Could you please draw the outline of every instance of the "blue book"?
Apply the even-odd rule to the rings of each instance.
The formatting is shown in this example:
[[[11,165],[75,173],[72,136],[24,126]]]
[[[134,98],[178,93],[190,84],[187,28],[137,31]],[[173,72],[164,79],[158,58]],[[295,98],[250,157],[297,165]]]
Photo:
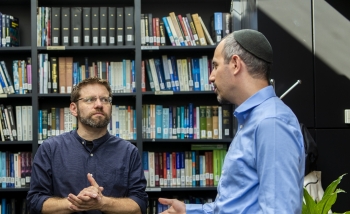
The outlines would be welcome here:
[[[172,34],[168,21],[166,17],[162,17],[163,22],[167,33],[170,41],[171,41],[172,46],[176,46],[173,35]]]
[[[40,139],[38,140],[42,140],[43,135],[42,132],[42,110],[39,110],[38,114],[39,128],[38,126],[39,131],[38,129],[39,134],[38,138]]]
[[[181,165],[180,152],[176,152],[176,186],[181,186]]]
[[[172,175],[170,165],[170,154],[171,156],[170,152],[166,152],[166,161],[167,177],[167,186],[171,186],[172,179]]]
[[[222,15],[223,16],[222,12],[215,12],[214,15],[214,36],[213,34],[214,38],[214,42],[216,42],[217,44],[221,41],[222,37],[223,25],[222,21],[223,19]]]
[[[131,64],[132,79],[132,83],[131,86],[132,90],[130,91],[135,92],[136,92],[136,82],[135,67],[135,61],[133,60],[132,59]]]
[[[181,132],[180,139],[185,139],[185,108],[186,107],[182,106],[180,108],[180,120]]]
[[[85,57],[85,78],[89,78],[90,75],[88,61],[88,57]]]
[[[9,168],[10,176],[10,180],[9,187],[10,187],[14,188],[15,186],[15,176],[14,161],[14,153],[9,153],[10,163],[10,170]]]
[[[160,90],[165,90],[165,85],[166,85],[165,81],[164,72],[162,67],[161,60],[158,58],[154,58],[154,62],[156,70],[157,75],[160,88]]]
[[[163,114],[162,112],[163,118],[163,134],[162,139],[169,139],[169,108],[163,108]]]
[[[195,187],[196,185],[196,163],[197,165],[196,160],[196,153],[195,151],[191,151],[192,163],[192,186]]]
[[[193,114],[194,110],[193,112],[194,106],[193,108],[193,103],[189,103],[188,109],[189,113],[188,118],[188,138],[190,139],[194,139],[194,122],[193,124],[194,116]]]
[[[147,182],[147,186],[149,186],[149,170],[148,155],[148,151],[143,151],[142,161],[144,173],[145,178]]]
[[[133,135],[133,140],[136,140],[136,136],[137,136],[136,132],[137,128],[137,123],[136,118],[137,120],[136,115],[136,111],[134,108],[133,113],[133,126],[134,130]]]
[[[13,72],[14,86],[14,90],[16,94],[19,94],[20,90],[19,92],[19,80],[18,65],[18,60],[13,60],[12,66],[13,68]],[[1,66],[4,72],[6,71],[3,69],[4,65],[3,67],[2,63],[1,61]]]
[[[176,60],[177,59],[173,56],[170,57],[172,69],[174,77],[175,84],[175,88],[176,90],[174,91],[180,91],[180,86],[178,73]]]
[[[201,90],[200,85],[200,65],[199,58],[192,58],[192,69],[193,83],[194,87],[193,85],[193,90],[195,91],[199,91]]]
[[[4,188],[8,187],[7,186],[6,181],[6,179],[3,179],[6,178],[6,152],[1,152],[1,169],[0,174],[1,172],[0,177],[2,177],[3,178],[2,181],[1,187]]]
[[[7,213],[6,210],[7,205],[6,200],[6,198],[2,198],[1,207],[1,213],[7,214],[5,213]]]
[[[156,105],[155,108],[155,119],[156,137],[154,138],[158,139],[162,139],[163,135],[162,133],[163,125],[162,126],[163,120],[163,115],[162,117],[163,111],[163,106],[161,105]]]
[[[78,79],[78,64],[77,62],[73,62],[73,86],[77,85],[79,80]]]
[[[185,165],[185,152],[180,152],[180,162],[181,178],[181,186],[186,186],[186,180]]]

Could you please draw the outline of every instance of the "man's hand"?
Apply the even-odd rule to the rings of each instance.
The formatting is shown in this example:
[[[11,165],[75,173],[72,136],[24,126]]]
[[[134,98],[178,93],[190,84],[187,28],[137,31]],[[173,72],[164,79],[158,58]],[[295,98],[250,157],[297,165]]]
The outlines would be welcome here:
[[[186,207],[184,203],[176,199],[172,199],[160,198],[157,200],[162,204],[170,206],[167,210],[163,211],[162,214],[185,214],[186,212]]]
[[[74,211],[79,211],[96,210],[100,210],[102,206],[102,202],[103,194],[102,196],[103,187],[100,187],[92,176],[92,174],[88,173],[87,176],[88,181],[90,182],[91,186],[84,188],[76,197],[73,193],[68,195],[68,201],[72,203],[71,204],[69,208]]]

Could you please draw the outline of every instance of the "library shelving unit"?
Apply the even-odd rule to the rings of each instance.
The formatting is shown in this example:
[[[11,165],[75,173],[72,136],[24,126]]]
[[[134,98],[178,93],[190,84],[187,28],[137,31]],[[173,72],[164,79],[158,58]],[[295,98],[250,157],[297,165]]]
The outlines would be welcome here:
[[[205,55],[209,58],[213,56],[215,45],[187,47],[172,47],[167,37],[166,46],[154,47],[141,47],[141,39],[140,25],[141,13],[152,13],[154,17],[160,17],[167,16],[171,12],[184,15],[188,13],[198,13],[209,30],[210,26],[210,18],[214,12],[229,12],[231,0],[171,0],[167,1],[157,0],[122,0],[118,1],[102,0],[60,0],[1,0],[0,5],[0,12],[18,17],[20,26],[20,47],[0,47],[0,59],[5,61],[12,77],[11,61],[17,59],[25,59],[31,56],[32,66],[32,94],[17,94],[0,96],[0,104],[22,105],[32,105],[32,126],[33,140],[21,142],[0,141],[1,151],[17,152],[22,151],[31,151],[34,156],[37,149],[40,145],[38,134],[38,110],[56,107],[68,107],[70,103],[70,94],[39,94],[38,61],[38,54],[46,53],[51,57],[73,57],[76,62],[84,63],[84,58],[88,57],[90,62],[100,60],[108,61],[128,58],[135,61],[136,84],[137,90],[132,93],[123,93],[113,94],[113,105],[130,105],[135,106],[137,126],[137,139],[130,141],[138,147],[140,155],[145,151],[189,151],[192,145],[197,143],[204,144],[223,143],[229,145],[232,139],[214,140],[146,139],[142,139],[142,105],[147,104],[178,105],[186,105],[191,101],[195,106],[204,105],[219,105],[215,94],[211,91],[185,91],[159,95],[151,90],[147,82],[147,92],[141,92],[141,60],[153,57],[160,57],[165,54],[169,56],[190,57],[199,57]],[[134,45],[112,46],[67,46],[63,48],[37,47],[37,7],[79,7],[85,7],[123,7],[130,6],[134,7]],[[216,187],[163,187],[147,188],[150,198],[159,196],[170,197],[192,194],[197,197],[203,197],[203,193],[214,200],[216,193]],[[0,198],[8,197],[25,198],[28,188],[0,188]],[[232,138],[233,133],[229,133]]]

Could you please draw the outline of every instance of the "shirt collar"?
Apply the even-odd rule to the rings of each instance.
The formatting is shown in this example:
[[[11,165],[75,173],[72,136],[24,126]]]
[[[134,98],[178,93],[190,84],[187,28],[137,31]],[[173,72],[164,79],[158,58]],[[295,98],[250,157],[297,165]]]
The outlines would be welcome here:
[[[96,147],[100,145],[108,140],[110,136],[110,134],[107,130],[106,134],[101,137],[97,139],[95,139],[91,142],[93,142],[95,147]],[[86,141],[78,135],[77,130],[73,130],[72,132],[75,138],[78,139],[79,142]]]
[[[235,109],[234,114],[240,124],[242,124],[249,114],[250,111],[249,110],[259,105],[266,100],[272,97],[276,97],[275,91],[274,90],[272,86],[268,86],[263,88],[250,97],[246,100],[239,106]]]

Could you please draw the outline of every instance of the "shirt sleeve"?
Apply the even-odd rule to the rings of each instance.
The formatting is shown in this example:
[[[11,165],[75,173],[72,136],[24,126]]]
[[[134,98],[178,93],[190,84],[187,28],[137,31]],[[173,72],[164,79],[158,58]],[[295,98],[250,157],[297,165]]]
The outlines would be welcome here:
[[[53,190],[51,189],[52,187],[50,166],[51,162],[49,158],[51,156],[48,154],[49,148],[49,143],[43,143],[38,149],[35,155],[34,160],[32,166],[30,189],[27,195],[27,200],[28,206],[30,213],[41,213],[43,203],[52,195]]]
[[[281,118],[269,118],[264,120],[257,126],[256,137],[257,172],[259,179],[259,194],[258,198],[259,204],[264,213],[296,213],[301,212],[301,205],[302,195],[300,194],[300,190],[303,177],[299,175],[303,174],[304,155],[302,142],[302,136],[299,129]]]
[[[129,192],[128,197],[135,201],[140,207],[142,213],[145,214],[146,212],[147,206],[148,196],[145,190],[147,184],[146,180],[144,176],[144,172],[142,167],[141,160],[140,156],[136,147],[132,150],[130,167],[129,188]]]
[[[186,213],[189,214],[213,214],[214,206],[214,202],[210,203],[202,204],[186,204]]]

